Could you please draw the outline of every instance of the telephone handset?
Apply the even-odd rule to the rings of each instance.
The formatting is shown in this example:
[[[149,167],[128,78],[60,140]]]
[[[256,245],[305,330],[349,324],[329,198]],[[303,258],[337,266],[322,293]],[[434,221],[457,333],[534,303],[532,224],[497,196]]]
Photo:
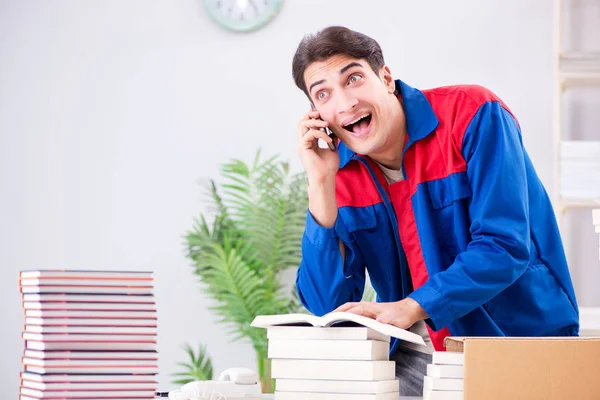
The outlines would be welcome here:
[[[173,390],[167,393],[161,393],[158,395],[163,398],[167,394],[170,400],[198,400],[202,399],[221,400],[260,400],[262,396],[262,391],[261,384],[256,373],[248,368],[231,368],[222,372],[217,381],[195,381],[187,383],[179,389]]]
[[[328,143],[324,140],[320,138],[318,140],[318,144],[320,148],[325,148],[329,147],[330,150],[335,151],[336,149],[336,139],[337,139],[335,135],[329,127],[324,127],[326,128],[318,128],[322,131],[326,132],[326,134],[332,139],[332,143]],[[311,103],[311,110],[316,111],[315,105]],[[323,121],[320,117],[319,120]]]

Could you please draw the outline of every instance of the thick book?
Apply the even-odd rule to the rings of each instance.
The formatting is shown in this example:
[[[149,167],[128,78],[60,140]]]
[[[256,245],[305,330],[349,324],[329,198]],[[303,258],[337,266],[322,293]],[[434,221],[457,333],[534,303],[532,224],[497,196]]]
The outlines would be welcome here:
[[[102,286],[80,285],[35,285],[31,286],[20,286],[21,293],[58,293],[95,294],[113,294],[120,295],[131,294],[148,295],[153,294],[153,287],[149,286]]]
[[[424,390],[440,391],[463,391],[464,387],[464,380],[460,378],[439,378],[428,376],[424,376]]]
[[[315,340],[335,340],[339,341],[346,340],[375,340],[390,343],[390,336],[385,335],[370,328],[364,327],[344,327],[340,326],[332,327],[321,327],[317,330],[312,325],[308,326],[272,326],[267,328],[267,337],[269,340],[274,339],[292,339]]]
[[[116,335],[120,334],[139,335],[158,335],[157,327],[135,326],[105,326],[107,325],[98,326],[58,325],[59,326],[37,325],[26,325],[24,330],[25,332],[45,334],[111,334]]]
[[[455,391],[435,390],[423,389],[423,395],[422,399],[425,400],[464,400],[463,391]]]
[[[431,377],[442,378],[464,378],[464,366],[460,365],[441,365],[427,364],[427,371],[426,375]]]
[[[94,310],[34,310],[30,309],[25,311],[25,317],[31,317],[42,318],[46,317],[53,318],[65,318],[65,317],[90,319],[91,318],[108,318],[139,319],[156,319],[157,315],[156,311],[143,311],[139,310],[135,311],[127,310],[114,311]]]
[[[270,339],[268,342],[268,358],[273,359],[277,358],[284,359],[312,359],[335,360],[389,360],[389,354],[390,346],[388,342],[368,340],[359,341],[351,340],[343,340],[339,341],[331,340],[320,340]]]
[[[274,394],[274,400],[352,400],[399,400],[399,392],[371,394],[358,394],[336,393],[319,393],[297,392],[285,392],[276,390]]]
[[[29,365],[25,365],[25,371],[43,374],[61,373],[68,374],[88,374],[92,373],[103,374],[121,374],[125,373],[136,374],[143,374],[154,375],[158,374],[158,367],[154,366],[143,367],[137,366],[138,367],[124,366],[84,366],[74,367],[70,366],[66,367],[41,367]]]
[[[112,384],[134,383],[143,384],[156,384],[156,376],[152,375],[137,375],[129,373],[113,374],[71,374],[61,373],[43,374],[24,371],[20,374],[21,379],[36,382],[47,384],[54,383],[65,383],[84,382],[92,384],[103,384],[101,385]]]
[[[71,360],[82,359],[105,360],[125,360],[158,360],[158,351],[100,351],[75,351],[65,350],[43,351],[29,349],[25,349],[23,353],[23,357],[45,360],[67,359]]]
[[[293,379],[316,379],[331,380],[364,381],[390,380],[395,378],[395,369],[396,365],[394,361],[334,360],[314,360],[292,359],[271,359],[271,366],[272,378]]]
[[[59,317],[52,316],[48,317],[25,317],[25,325],[35,325],[47,327],[84,326],[88,326],[93,327],[98,326],[133,327],[157,327],[157,321],[156,317],[152,318],[105,318],[105,316],[93,318],[69,317]]]
[[[312,379],[276,379],[276,389],[285,392],[302,392],[325,393],[369,394],[388,393],[392,392],[399,393],[399,380],[395,379],[375,381],[348,381],[334,380]]]
[[[114,302],[106,303],[68,302],[23,302],[22,305],[23,309],[28,310],[41,310],[45,311],[52,310],[88,310],[111,311],[156,311],[156,305],[151,303],[118,303]]]
[[[38,341],[26,340],[25,345],[27,350],[28,349],[44,351],[49,350],[82,350],[86,351],[93,350],[111,351],[115,350],[132,351],[153,351],[157,350],[157,345],[156,341],[140,341],[136,342],[110,341],[79,341],[75,340],[69,341],[59,341],[55,342],[51,341]]]
[[[21,380],[21,387],[45,391],[75,391],[90,390],[88,391],[104,390],[108,387],[113,390],[156,390],[157,386],[157,381],[120,383],[108,382],[109,383],[99,382],[45,382],[25,380]],[[154,378],[153,376],[149,376],[150,378]]]
[[[96,391],[92,390],[74,391],[51,391],[39,390],[23,387],[22,386],[20,391],[22,395],[32,397],[36,399],[54,399],[58,400],[63,399],[91,399],[110,398],[151,399],[155,397],[155,390],[135,390],[131,391],[127,390],[104,390]]]
[[[118,271],[96,270],[27,270],[20,272],[20,278],[23,279],[44,278],[65,279],[88,279],[92,278],[109,279],[153,279],[154,273],[151,271]]]
[[[432,354],[432,364],[439,365],[464,365],[464,353],[459,352],[441,351],[434,351]]]
[[[32,279],[21,279],[19,284],[23,287],[38,286],[46,287],[44,286],[63,286],[67,287],[78,286],[110,286],[108,287],[117,286],[150,287],[154,286],[152,280],[140,279],[69,279],[63,278],[59,279],[41,278],[34,278]]]
[[[261,315],[257,316],[250,326],[262,328],[268,328],[274,326],[290,325],[294,326],[305,326],[309,325],[318,328],[322,327],[353,326],[363,326],[374,330],[386,335],[424,346],[426,345],[423,339],[420,335],[392,325],[379,322],[374,319],[351,313],[345,312],[332,312],[321,317],[305,314],[293,314]]]
[[[66,293],[30,293],[28,294],[22,294],[22,298],[23,302],[67,302],[72,303],[76,302],[91,303],[146,303],[155,304],[155,298],[153,294],[140,294],[142,295],[128,294],[123,295],[115,294],[92,294]]]

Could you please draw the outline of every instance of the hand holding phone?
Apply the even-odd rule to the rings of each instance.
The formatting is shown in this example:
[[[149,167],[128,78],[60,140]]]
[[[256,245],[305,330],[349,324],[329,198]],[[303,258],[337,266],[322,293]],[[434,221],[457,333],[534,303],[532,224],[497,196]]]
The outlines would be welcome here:
[[[325,146],[329,147],[330,151],[335,151],[336,149],[336,139],[337,139],[335,135],[329,127],[323,127],[325,128],[320,128],[320,130],[326,132],[326,134],[333,140],[330,142],[325,142],[324,140],[320,139],[319,140],[319,147],[322,148],[326,148]],[[316,111],[315,105],[311,103],[311,110]],[[317,118],[322,121],[323,121],[321,117]]]
[[[320,182],[322,181],[333,182],[339,168],[339,153],[336,145],[337,139],[328,127],[328,123],[322,120],[318,111],[313,109],[306,113],[300,120],[298,124],[298,152],[303,165],[311,182]]]

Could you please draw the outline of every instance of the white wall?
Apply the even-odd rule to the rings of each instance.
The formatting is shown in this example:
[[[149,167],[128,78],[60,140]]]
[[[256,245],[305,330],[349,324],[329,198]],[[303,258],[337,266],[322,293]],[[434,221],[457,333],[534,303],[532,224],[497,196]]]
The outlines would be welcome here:
[[[48,1],[0,0],[0,241],[0,301],[4,328],[0,332],[3,354],[0,360],[0,385],[7,396],[16,395],[20,367],[22,316],[17,278],[19,270],[37,268],[135,269],[155,271],[160,330],[161,386],[166,391],[176,362],[185,359],[179,347],[183,342],[208,344],[217,372],[232,365],[254,367],[254,354],[246,343],[231,343],[205,308],[208,300],[200,293],[184,251],[182,235],[191,227],[193,217],[203,210],[199,179],[216,176],[219,164],[235,156],[249,160],[260,146],[265,155],[281,154],[300,169],[295,150],[295,125],[308,104],[291,79],[291,58],[302,35],[330,24],[343,24],[378,38],[393,72],[412,85],[423,88],[455,83],[480,83],[497,92],[519,117],[529,151],[545,184],[552,190],[552,18],[551,2],[543,0],[366,1],[350,0],[288,0],[278,18],[264,30],[244,35],[225,33],[210,21],[198,0],[97,0]]]

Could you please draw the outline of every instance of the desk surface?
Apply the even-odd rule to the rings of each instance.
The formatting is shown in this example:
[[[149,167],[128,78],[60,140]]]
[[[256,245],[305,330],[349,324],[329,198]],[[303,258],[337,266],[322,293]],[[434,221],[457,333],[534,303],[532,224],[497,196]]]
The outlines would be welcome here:
[[[400,395],[399,400],[422,400],[422,397],[405,396],[401,396]],[[266,394],[262,396],[264,400],[272,400],[274,399],[273,394]]]

